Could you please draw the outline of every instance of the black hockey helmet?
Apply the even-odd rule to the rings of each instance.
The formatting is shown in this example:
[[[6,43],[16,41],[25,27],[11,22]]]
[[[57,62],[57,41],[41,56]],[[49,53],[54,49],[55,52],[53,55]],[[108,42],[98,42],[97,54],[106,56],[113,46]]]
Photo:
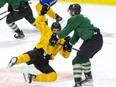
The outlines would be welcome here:
[[[80,14],[81,10],[81,6],[77,3],[73,4],[71,4],[68,9],[68,11],[75,12],[75,14]]]
[[[51,29],[55,28],[59,28],[57,29],[61,30],[61,26],[59,22],[53,22],[51,26]]]

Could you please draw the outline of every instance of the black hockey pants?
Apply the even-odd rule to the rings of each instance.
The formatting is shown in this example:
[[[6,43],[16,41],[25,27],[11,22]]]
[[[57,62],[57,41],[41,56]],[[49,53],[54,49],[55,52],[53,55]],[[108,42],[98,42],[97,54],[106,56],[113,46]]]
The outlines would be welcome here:
[[[91,58],[102,48],[103,42],[103,38],[101,34],[99,29],[95,29],[97,30],[94,32],[94,34],[91,39],[89,39],[83,42],[83,43],[80,47],[80,49],[77,53],[76,57],[74,58],[72,63],[73,65],[77,63],[82,64],[80,63],[85,63],[86,62]]]
[[[33,23],[35,22],[35,19],[33,15],[32,10],[29,4],[27,2],[27,6],[24,8],[20,8],[22,9],[24,10],[20,10],[19,8],[19,12],[18,10],[11,10],[6,19],[6,23],[9,24],[13,22],[15,22],[23,18],[25,18],[28,22],[32,24]]]
[[[36,69],[40,70],[42,73],[46,73],[46,74],[51,72],[55,72],[55,71],[49,64],[49,59],[44,57],[43,52],[44,54],[44,50],[41,48],[42,49],[38,49],[34,48],[33,50],[27,52],[26,55],[27,53],[30,57],[32,59],[28,62],[27,63],[28,65],[33,64],[34,65]]]

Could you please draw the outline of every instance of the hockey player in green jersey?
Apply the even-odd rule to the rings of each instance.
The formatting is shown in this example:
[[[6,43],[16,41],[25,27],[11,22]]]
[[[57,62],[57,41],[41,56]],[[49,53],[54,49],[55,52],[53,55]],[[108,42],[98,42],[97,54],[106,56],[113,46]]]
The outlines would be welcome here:
[[[6,22],[11,29],[16,33],[14,36],[16,38],[22,38],[26,36],[24,35],[22,30],[19,29],[15,22],[23,18],[25,18],[28,22],[34,26],[35,26],[35,18],[33,16],[32,10],[28,2],[28,0],[0,0],[0,8],[3,7],[7,2],[8,6],[8,11],[11,12],[7,15]]]
[[[91,66],[90,58],[92,58],[102,47],[103,42],[103,38],[100,32],[100,29],[99,29],[92,24],[91,25],[91,21],[88,18],[81,14],[80,15],[81,10],[81,6],[80,5],[76,3],[77,4],[71,4],[68,9],[68,11],[71,17],[68,20],[66,25],[58,34],[58,38],[60,38],[60,39],[65,37],[70,33],[73,31],[74,31],[74,35],[73,33],[72,37],[69,42],[70,43],[69,47],[71,47],[76,44],[76,43],[79,39],[80,37],[83,41],[83,42],[79,49],[79,51],[78,51],[76,56],[75,57],[72,62],[73,66],[73,70],[75,85],[74,87],[82,87],[82,72],[84,72],[85,78],[84,82],[91,81],[92,81]]]

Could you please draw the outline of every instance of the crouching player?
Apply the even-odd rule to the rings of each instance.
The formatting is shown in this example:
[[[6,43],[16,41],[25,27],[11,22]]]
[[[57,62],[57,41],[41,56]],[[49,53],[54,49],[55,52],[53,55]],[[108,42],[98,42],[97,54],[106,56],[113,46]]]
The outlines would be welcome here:
[[[12,58],[9,63],[8,66],[10,69],[13,66],[18,64],[27,63],[28,65],[32,64],[36,67],[35,68],[42,72],[41,74],[37,74],[25,73],[23,74],[26,82],[31,83],[32,81],[45,82],[51,82],[56,81],[57,77],[57,74],[55,70],[49,65],[49,61],[52,60],[54,60],[54,58],[58,53],[59,52],[64,58],[68,58],[70,55],[71,51],[71,47],[70,47],[68,42],[69,38],[70,37],[66,37],[61,39],[57,39],[57,37],[56,36],[61,29],[61,24],[60,26],[59,22],[53,22],[52,26],[51,24],[51,29],[46,23],[46,19],[45,15],[47,11],[42,9],[42,11],[40,11],[45,13],[40,15],[39,15],[37,19],[36,20],[36,25],[39,30],[41,34],[41,37],[39,42],[35,45],[34,49],[22,54]]]

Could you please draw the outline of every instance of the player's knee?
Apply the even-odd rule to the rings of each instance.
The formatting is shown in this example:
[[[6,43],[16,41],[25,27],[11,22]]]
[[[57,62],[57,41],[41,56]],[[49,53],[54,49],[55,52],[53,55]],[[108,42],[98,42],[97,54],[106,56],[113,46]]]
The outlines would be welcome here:
[[[13,19],[12,21],[11,18],[10,19],[9,14],[6,19],[6,23],[8,24],[13,23]]]
[[[56,81],[57,77],[57,74],[54,72],[53,72],[46,74],[42,74],[36,75],[36,77],[35,81],[42,82],[52,82]]]
[[[78,63],[80,64],[82,61],[83,60],[79,57],[77,56],[73,59],[72,64],[73,65],[74,65]]]
[[[73,65],[77,64],[86,63],[88,60],[89,62],[89,59],[85,57],[85,58],[78,56],[77,56],[73,59],[72,64]]]
[[[74,65],[78,62],[76,62],[76,58],[74,58],[72,62],[72,65]]]
[[[57,74],[54,72],[52,72],[48,74],[48,76],[49,82],[53,82],[57,80]]]

